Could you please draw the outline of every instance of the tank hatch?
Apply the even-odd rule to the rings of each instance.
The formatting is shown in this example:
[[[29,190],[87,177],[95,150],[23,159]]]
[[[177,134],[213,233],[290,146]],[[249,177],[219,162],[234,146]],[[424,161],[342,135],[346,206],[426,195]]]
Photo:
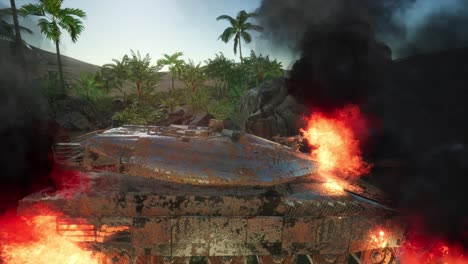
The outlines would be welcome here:
[[[293,151],[282,145],[249,134],[226,130],[216,132],[204,127],[172,126],[165,127],[125,126],[105,131],[86,140],[81,143],[85,150],[84,165],[86,169],[97,171],[101,170],[112,171],[174,182],[195,184],[244,186],[249,185],[272,185],[315,173],[316,169],[315,162],[307,155]]]

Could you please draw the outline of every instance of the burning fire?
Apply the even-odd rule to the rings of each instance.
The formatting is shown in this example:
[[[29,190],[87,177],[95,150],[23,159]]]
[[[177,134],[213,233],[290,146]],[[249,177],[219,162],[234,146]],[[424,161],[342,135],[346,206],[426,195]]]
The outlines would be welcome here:
[[[432,240],[423,242],[414,240],[409,240],[404,243],[400,250],[398,258],[402,264],[468,264],[468,258],[461,248],[455,245],[450,245],[447,243],[440,241],[436,241]]]
[[[85,250],[72,241],[80,237],[87,237],[86,231],[77,231],[78,225],[70,225],[65,228],[69,231],[73,233],[71,237],[61,236],[57,231],[57,220],[58,213],[53,216],[17,217],[10,217],[1,219],[0,223],[1,227],[0,235],[2,242],[0,246],[0,259],[9,264],[55,264],[98,264],[98,258],[94,256],[92,252]]]
[[[300,130],[309,143],[312,148],[311,155],[319,162],[319,173],[326,175],[331,174],[346,177],[350,176],[357,177],[370,172],[371,166],[362,160],[358,137],[362,133],[366,130],[366,122],[362,117],[358,106],[348,106],[337,111],[331,115],[325,115],[324,113],[316,112],[309,118],[307,128]]]

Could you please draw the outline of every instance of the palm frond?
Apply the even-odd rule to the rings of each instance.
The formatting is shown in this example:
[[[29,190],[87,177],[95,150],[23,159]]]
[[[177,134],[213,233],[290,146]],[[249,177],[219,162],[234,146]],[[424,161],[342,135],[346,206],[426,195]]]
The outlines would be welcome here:
[[[73,42],[76,42],[79,36],[83,31],[84,30],[84,26],[81,20],[72,16],[68,15],[64,15],[59,21],[59,25],[63,28],[69,33],[71,38]]]
[[[65,9],[61,9],[60,12],[61,15],[67,15],[76,16],[82,18],[86,18],[86,14],[83,10],[75,8],[63,8]]]
[[[60,34],[61,36],[60,30],[57,24],[53,21],[49,21],[44,18],[42,18],[38,20],[38,25],[41,31],[46,37],[46,38],[55,42],[58,42],[60,39]]]
[[[244,25],[243,23],[242,29],[245,30],[252,30],[260,32],[263,31],[263,27],[249,23],[245,23]]]
[[[44,6],[43,4],[25,4],[27,5],[23,5],[19,10],[19,14],[24,15],[22,16],[30,15],[39,16],[43,16],[45,15],[45,11]]]
[[[247,32],[244,31],[240,33],[242,37],[242,38],[247,44],[251,42],[252,40],[252,39],[251,35]]]
[[[249,18],[256,17],[259,15],[255,13],[247,13],[244,9],[237,14],[237,21],[239,25],[243,25]]]
[[[41,2],[43,3],[44,9],[45,12],[50,14],[54,16],[59,16],[61,5],[63,1],[59,0],[42,0]]]
[[[218,39],[220,39],[224,42],[227,43],[236,33],[236,29],[232,27],[229,27],[224,30],[224,31],[219,37]]]
[[[222,20],[226,20],[229,21],[232,26],[234,26],[236,23],[236,19],[235,19],[228,15],[222,15],[220,16],[219,16],[215,19],[218,21]]]

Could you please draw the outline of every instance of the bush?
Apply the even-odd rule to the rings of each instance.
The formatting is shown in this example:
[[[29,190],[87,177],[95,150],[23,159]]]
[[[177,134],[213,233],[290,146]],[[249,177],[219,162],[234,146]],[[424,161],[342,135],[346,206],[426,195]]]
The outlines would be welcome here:
[[[208,107],[207,112],[213,116],[217,119],[222,120],[229,118],[234,114],[235,106],[232,101],[231,101],[227,99],[222,99],[224,100],[216,101],[212,101]]]
[[[160,110],[150,106],[146,105],[140,105],[136,103],[130,106],[115,114],[112,119],[120,124],[139,125],[157,125],[167,118],[166,113]]]
[[[211,101],[211,95],[209,91],[205,86],[194,91],[187,89],[186,90],[186,100],[187,104],[191,105],[194,109],[199,110],[208,111],[208,107]]]

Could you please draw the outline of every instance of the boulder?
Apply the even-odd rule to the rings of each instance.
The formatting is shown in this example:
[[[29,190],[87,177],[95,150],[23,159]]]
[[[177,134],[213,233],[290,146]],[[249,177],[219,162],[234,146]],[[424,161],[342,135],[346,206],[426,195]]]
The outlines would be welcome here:
[[[285,78],[279,78],[262,83],[262,84],[250,90],[242,100],[241,105],[241,111],[243,115],[247,116],[244,126],[245,131],[265,138],[271,139],[276,136],[289,136],[298,134],[300,128],[305,127],[305,121],[303,116],[309,114],[308,108],[297,101],[293,96],[288,94],[285,84]]]
[[[52,104],[52,108],[53,116],[57,123],[64,128],[75,131],[81,131],[94,130],[103,128],[107,127],[111,124],[111,120],[105,117],[98,111],[95,108],[91,103],[86,100],[80,98],[74,97],[65,97],[67,98],[60,99],[56,101]]]

